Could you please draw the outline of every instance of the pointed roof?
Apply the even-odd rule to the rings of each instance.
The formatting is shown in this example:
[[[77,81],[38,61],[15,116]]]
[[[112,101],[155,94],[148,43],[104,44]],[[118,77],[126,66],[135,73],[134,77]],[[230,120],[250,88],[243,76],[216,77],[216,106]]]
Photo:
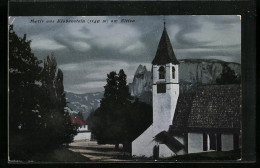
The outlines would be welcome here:
[[[157,49],[156,55],[152,62],[153,65],[161,65],[166,64],[168,63],[179,64],[178,60],[177,60],[172,47],[167,31],[165,27],[164,25],[164,29]]]
[[[76,116],[72,115],[71,114],[71,119],[73,124],[82,125],[86,125],[86,123]]]

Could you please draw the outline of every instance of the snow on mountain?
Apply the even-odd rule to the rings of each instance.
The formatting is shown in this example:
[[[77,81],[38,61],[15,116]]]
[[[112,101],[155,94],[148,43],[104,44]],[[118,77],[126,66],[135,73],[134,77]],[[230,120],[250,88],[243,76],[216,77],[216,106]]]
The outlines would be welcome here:
[[[180,63],[179,68],[179,75],[180,91],[181,93],[190,92],[195,88],[194,86],[202,84],[216,84],[216,79],[220,77],[225,63],[227,65],[234,71],[237,76],[241,76],[241,65],[237,63],[233,63],[210,59],[185,59],[183,60],[179,60]],[[82,112],[85,119],[89,116],[91,110],[97,109],[100,105],[100,100],[102,99],[104,92],[88,93],[82,94],[78,94],[67,92],[66,95],[67,104],[70,109],[70,113],[75,113]],[[139,65],[135,73],[132,83],[129,83],[129,90],[132,96],[138,97],[140,101],[142,101],[151,104],[152,102],[152,72],[147,70],[145,66]]]
[[[104,93],[102,92],[91,93],[79,94],[74,93],[70,92],[66,92],[66,96],[67,106],[68,106],[70,110],[67,110],[71,113],[75,113],[82,112],[84,119],[86,119],[89,115],[91,111],[97,109],[100,105],[100,101],[102,98]]]

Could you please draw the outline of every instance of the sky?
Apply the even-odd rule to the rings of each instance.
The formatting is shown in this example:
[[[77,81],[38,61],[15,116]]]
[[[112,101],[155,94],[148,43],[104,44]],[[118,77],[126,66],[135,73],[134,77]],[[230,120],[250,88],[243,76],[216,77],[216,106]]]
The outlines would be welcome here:
[[[14,31],[20,36],[27,35],[27,39],[32,41],[31,44],[32,51],[40,60],[44,60],[47,56],[53,53],[56,58],[59,68],[63,71],[64,77],[64,88],[66,91],[80,94],[103,91],[106,83],[107,74],[112,71],[118,72],[122,68],[127,75],[128,82],[132,82],[137,67],[141,64],[146,66],[149,71],[151,68],[151,63],[156,53],[157,48],[163,29],[164,18],[166,22],[166,28],[172,44],[177,59],[217,59],[230,62],[241,63],[241,20],[240,16],[232,15],[227,16],[223,15],[197,16],[180,15],[176,16],[90,16],[64,17],[60,16],[50,17],[9,17],[9,24],[14,24]],[[82,21],[77,23],[58,23],[59,19],[77,20]],[[122,22],[122,20],[127,20],[132,22]],[[117,20],[117,23],[111,21]]]

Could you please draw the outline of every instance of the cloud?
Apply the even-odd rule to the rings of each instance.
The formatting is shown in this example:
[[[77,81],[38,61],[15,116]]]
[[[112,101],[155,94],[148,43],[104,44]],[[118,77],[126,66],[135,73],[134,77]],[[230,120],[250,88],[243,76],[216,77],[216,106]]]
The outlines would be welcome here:
[[[32,49],[34,53],[39,59],[43,59],[53,51],[59,67],[64,73],[64,84],[65,90],[78,93],[82,93],[100,91],[104,89],[103,87],[106,82],[107,73],[123,69],[127,75],[128,82],[132,82],[135,71],[140,64],[145,65],[149,71],[151,68],[151,62],[154,58],[163,29],[163,16],[87,16],[83,19],[101,20],[106,19],[110,20],[119,19],[134,19],[135,23],[117,23],[97,24],[93,23],[75,24],[60,24],[56,23],[50,24],[29,24],[31,19],[57,20],[58,19],[82,19],[82,17],[69,17],[58,16],[54,17],[16,17],[13,22],[15,31],[20,36],[26,33],[28,39],[32,40]],[[178,59],[190,58],[217,59],[226,60],[241,63],[241,22],[238,16],[216,16],[165,16],[166,20],[166,26],[175,54]]]
[[[85,93],[81,91],[88,90],[90,92],[100,92],[103,88],[105,86],[106,82],[87,82],[85,83],[80,84],[76,85],[78,84],[74,85],[69,85],[66,90],[68,92],[72,92],[82,94],[80,93]]]
[[[102,49],[109,48],[111,48],[115,50],[128,51],[126,50],[131,51],[134,49],[139,48],[145,46],[139,41],[140,35],[141,37],[141,32],[137,31],[139,30],[133,27],[134,26],[119,24],[114,24],[116,25],[112,25],[108,26],[109,25],[103,26],[98,28],[98,32],[96,29],[90,29],[89,32],[93,34],[93,39],[92,37],[93,43],[97,46]],[[135,46],[137,42],[141,46]]]
[[[79,87],[79,89],[94,89],[98,87],[104,87],[106,84],[106,82],[99,81],[95,81],[93,82],[89,82],[77,85],[75,85],[75,87]]]
[[[136,51],[141,50],[145,50],[145,46],[142,42],[138,41],[137,42],[131,45],[130,45],[123,49],[122,50],[123,53],[133,52],[136,53]]]
[[[36,40],[32,37],[30,37],[34,39],[31,44],[32,49],[37,50],[58,50],[66,48],[64,47],[66,46],[56,43],[56,42],[49,39],[40,39]]]
[[[72,71],[78,69],[79,65],[78,67],[78,64],[74,63],[70,64],[68,64],[58,65],[59,68],[64,71]]]
[[[140,64],[145,65],[146,65],[148,70],[150,70],[152,66],[148,63],[139,63],[141,62],[136,63],[132,63],[124,61],[114,60],[107,61],[105,60],[96,60],[94,61],[88,61],[80,63],[74,64],[65,64],[59,65],[59,67],[64,73],[64,83],[66,83],[65,88],[66,91],[70,91],[74,90],[74,92],[81,90],[83,94],[84,93],[89,92],[94,92],[99,89],[99,90],[103,90],[106,82],[107,74],[111,72],[111,71],[115,71],[118,73],[120,69],[123,69],[127,75],[127,79],[128,83],[132,82],[135,72],[137,68]],[[87,86],[87,84],[92,83],[90,82],[96,83],[99,85],[92,85]],[[91,87],[96,86],[96,88]],[[103,84],[102,86],[100,85]]]
[[[224,15],[215,15],[211,16],[206,16],[204,17],[206,21],[210,22],[210,23],[214,24],[216,30],[217,30],[229,29],[235,26],[241,22],[240,16],[234,15],[222,16]]]
[[[78,41],[77,42],[73,42],[73,44],[72,45],[75,50],[83,51],[83,52],[88,50],[92,47],[87,43]]]

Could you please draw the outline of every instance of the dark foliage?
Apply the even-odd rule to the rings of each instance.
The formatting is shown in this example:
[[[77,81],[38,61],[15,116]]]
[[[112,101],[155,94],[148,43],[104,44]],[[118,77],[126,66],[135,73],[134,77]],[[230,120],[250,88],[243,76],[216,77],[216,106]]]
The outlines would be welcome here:
[[[126,126],[125,115],[131,102],[130,101],[131,97],[128,91],[128,88],[126,84],[126,76],[123,70],[120,70],[119,75],[115,72],[111,72],[107,76],[107,83],[105,87],[104,97],[102,98],[100,107],[95,111],[94,118],[92,122],[94,122],[92,127],[93,131],[96,136],[98,143],[105,144],[103,143],[116,144],[122,143],[126,141],[126,137],[124,136],[126,133]]]
[[[236,76],[235,73],[228,65],[224,64],[221,76],[220,78],[216,79],[216,83],[221,85],[226,84],[239,84],[241,83],[241,79],[240,76]]]
[[[26,40],[26,35],[22,38],[18,37],[16,33],[13,31],[13,27],[11,24],[9,31],[9,63],[10,61],[9,72],[9,141],[10,159],[28,160],[35,154],[39,152],[43,153],[54,148],[61,146],[62,144],[71,142],[73,137],[76,132],[73,128],[69,114],[64,111],[66,104],[63,82],[63,75],[61,70],[57,70],[57,64],[54,56],[44,61],[44,67],[39,66],[42,62],[36,58],[31,51],[30,44],[31,41]]]
[[[128,141],[131,142],[134,140],[146,130],[152,123],[153,117],[153,115],[152,110],[153,112],[152,106],[143,102],[140,102],[137,98],[131,105],[130,109],[130,113],[127,114],[127,119],[128,137]]]
[[[82,112],[78,112],[76,116],[78,117],[76,118],[82,119],[80,120],[85,121],[83,116]]]
[[[55,148],[65,143],[69,143],[73,141],[73,137],[76,133],[76,130],[75,130],[70,118],[69,113],[64,111],[64,107],[66,107],[66,101],[64,89],[63,84],[63,74],[61,70],[57,68],[56,58],[52,55],[50,58],[48,55],[46,60],[44,60],[44,65],[42,73],[41,72],[42,78],[41,80],[42,86],[41,88],[42,96],[40,96],[41,101],[41,105],[40,114],[42,119],[40,124],[40,128],[42,132],[46,133],[42,134],[43,144],[42,146],[45,146],[45,148]]]
[[[127,146],[148,127],[152,122],[152,107],[149,105],[138,101],[138,100],[132,103],[132,98],[129,92],[129,89],[126,82],[127,76],[122,69],[118,74],[114,71],[109,73],[107,76],[107,83],[105,87],[104,97],[102,98],[100,108],[92,112],[88,118],[87,122],[95,135],[98,143],[103,144],[114,144],[117,149],[119,142]]]
[[[9,31],[9,119],[9,130],[10,154],[11,158],[14,157],[26,155],[26,153],[32,153],[35,147],[35,146],[39,145],[39,141],[34,141],[33,137],[32,135],[38,134],[36,125],[39,121],[37,112],[39,109],[39,103],[38,96],[40,87],[37,83],[39,82],[40,78],[40,73],[42,69],[39,65],[41,61],[37,59],[31,51],[30,45],[31,41],[26,40],[26,35],[22,38],[18,37],[13,30],[13,26],[10,24]]]

